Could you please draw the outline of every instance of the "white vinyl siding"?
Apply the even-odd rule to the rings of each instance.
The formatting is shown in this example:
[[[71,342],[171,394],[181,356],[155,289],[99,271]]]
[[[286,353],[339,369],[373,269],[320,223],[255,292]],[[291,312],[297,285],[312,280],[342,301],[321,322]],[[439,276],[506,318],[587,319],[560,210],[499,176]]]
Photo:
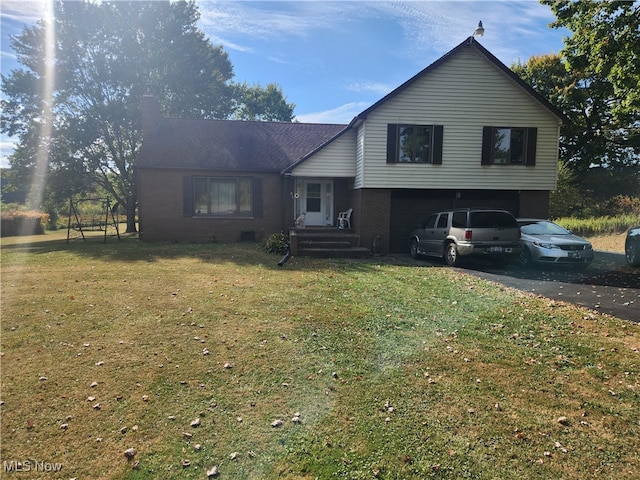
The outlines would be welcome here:
[[[419,189],[431,188],[525,190],[550,190],[555,188],[558,147],[559,119],[478,52],[472,49],[462,50],[369,113],[365,123],[363,167],[357,170],[356,186],[363,188],[396,188]],[[387,126],[391,123],[402,124],[444,125],[442,165],[418,164],[387,164],[386,159]],[[512,165],[481,166],[482,136],[484,126],[537,128],[536,166]]]
[[[355,175],[356,134],[352,128],[317,152],[298,166],[293,169],[292,174],[297,177],[344,177],[353,178]]]
[[[356,175],[355,188],[362,188],[362,184],[360,182],[362,181],[364,168],[364,149],[365,127],[364,123],[357,128],[357,140],[356,163],[356,169],[355,167]]]

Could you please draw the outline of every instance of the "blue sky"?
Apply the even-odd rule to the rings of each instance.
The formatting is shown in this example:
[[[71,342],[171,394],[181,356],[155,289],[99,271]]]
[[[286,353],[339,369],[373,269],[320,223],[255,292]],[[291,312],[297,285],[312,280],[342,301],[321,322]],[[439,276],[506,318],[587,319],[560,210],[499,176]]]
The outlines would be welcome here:
[[[198,0],[201,16],[200,27],[215,45],[223,45],[234,67],[235,81],[265,86],[269,83],[279,83],[288,101],[296,104],[294,113],[300,122],[347,123],[356,115],[459,44],[472,34],[479,21],[483,22],[486,34],[478,41],[508,66],[519,60],[525,63],[531,56],[561,51],[567,31],[552,29],[547,26],[555,19],[550,9],[534,0],[512,0],[380,1],[344,0],[335,2],[311,0],[283,1],[224,1]],[[9,44],[9,35],[20,33],[24,25],[30,25],[43,16],[45,0],[1,0],[1,70],[5,75],[18,66]],[[8,166],[7,156],[12,152],[12,139],[2,136],[0,166]]]

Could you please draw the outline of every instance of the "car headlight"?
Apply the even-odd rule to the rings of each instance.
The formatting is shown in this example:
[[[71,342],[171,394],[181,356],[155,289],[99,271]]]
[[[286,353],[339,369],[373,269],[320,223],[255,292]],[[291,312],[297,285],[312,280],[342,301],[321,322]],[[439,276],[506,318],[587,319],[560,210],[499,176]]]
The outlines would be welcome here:
[[[559,249],[560,247],[554,244],[548,243],[537,242],[533,242],[536,246],[547,249]]]

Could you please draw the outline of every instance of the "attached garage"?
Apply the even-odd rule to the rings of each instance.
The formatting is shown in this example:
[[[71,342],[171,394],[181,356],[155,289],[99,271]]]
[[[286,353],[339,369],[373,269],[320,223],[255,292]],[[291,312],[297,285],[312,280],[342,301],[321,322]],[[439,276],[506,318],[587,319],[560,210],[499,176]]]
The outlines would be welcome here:
[[[507,210],[517,216],[519,212],[519,191],[463,190],[459,191],[451,190],[394,190],[391,195],[390,246],[390,251],[394,253],[406,253],[408,249],[407,241],[410,233],[418,223],[423,222],[430,214],[440,211],[455,208],[491,208]]]

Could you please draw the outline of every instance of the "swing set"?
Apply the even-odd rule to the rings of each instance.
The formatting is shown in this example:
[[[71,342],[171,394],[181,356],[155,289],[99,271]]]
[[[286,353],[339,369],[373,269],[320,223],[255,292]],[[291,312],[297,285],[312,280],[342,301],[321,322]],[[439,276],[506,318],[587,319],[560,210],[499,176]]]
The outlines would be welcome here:
[[[86,241],[85,232],[92,231],[104,231],[104,243],[106,243],[108,231],[111,227],[115,228],[115,233],[108,236],[116,236],[120,240],[118,213],[117,204],[112,208],[109,196],[98,198],[82,198],[74,200],[73,196],[70,196],[67,230],[67,245],[71,238],[71,230],[79,232],[83,240]],[[87,203],[93,206],[90,213],[83,212],[80,206]]]

